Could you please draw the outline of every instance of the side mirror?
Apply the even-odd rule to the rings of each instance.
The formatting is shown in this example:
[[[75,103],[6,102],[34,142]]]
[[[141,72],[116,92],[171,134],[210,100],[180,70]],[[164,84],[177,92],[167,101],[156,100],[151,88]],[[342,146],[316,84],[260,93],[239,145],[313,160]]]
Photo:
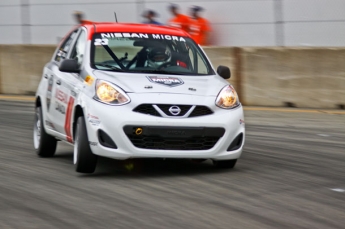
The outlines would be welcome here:
[[[78,64],[77,60],[71,59],[66,59],[62,61],[60,65],[59,70],[63,72],[74,73],[80,73],[79,65]]]
[[[225,79],[229,79],[231,77],[231,73],[229,68],[225,66],[220,65],[219,67],[218,65],[217,72],[221,77]]]

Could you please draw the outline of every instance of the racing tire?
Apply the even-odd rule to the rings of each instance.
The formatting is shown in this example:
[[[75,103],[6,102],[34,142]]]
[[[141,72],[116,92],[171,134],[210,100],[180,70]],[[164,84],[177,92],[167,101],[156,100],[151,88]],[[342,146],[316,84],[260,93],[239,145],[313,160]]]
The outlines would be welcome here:
[[[83,173],[93,173],[95,170],[97,162],[98,156],[92,153],[89,143],[87,133],[86,127],[85,120],[83,116],[80,116],[77,120],[77,125],[75,134],[74,147],[74,161],[76,172]]]
[[[42,108],[40,107],[36,107],[35,118],[33,132],[33,137],[34,147],[38,156],[43,157],[51,157],[55,155],[57,144],[57,140],[53,137],[47,134],[44,127],[43,122]]]
[[[235,167],[237,160],[238,159],[234,159],[232,160],[221,160],[217,161],[213,160],[213,164],[218,168],[225,169],[231,169]]]

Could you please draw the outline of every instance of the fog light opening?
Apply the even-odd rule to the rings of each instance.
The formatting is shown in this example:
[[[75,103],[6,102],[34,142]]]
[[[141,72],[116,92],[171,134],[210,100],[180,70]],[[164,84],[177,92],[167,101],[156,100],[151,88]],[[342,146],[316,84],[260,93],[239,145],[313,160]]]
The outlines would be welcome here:
[[[98,138],[101,145],[109,148],[117,149],[117,147],[113,140],[111,139],[109,135],[106,134],[103,130],[99,129],[98,132]]]
[[[242,145],[243,137],[243,133],[240,133],[232,142],[228,148],[227,151],[233,151],[239,149]]]

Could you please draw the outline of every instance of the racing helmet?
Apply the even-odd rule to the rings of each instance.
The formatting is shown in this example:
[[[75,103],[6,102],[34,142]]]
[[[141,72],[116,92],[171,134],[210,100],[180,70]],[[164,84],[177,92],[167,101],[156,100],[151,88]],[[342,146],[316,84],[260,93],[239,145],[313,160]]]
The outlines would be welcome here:
[[[147,58],[149,68],[150,67],[154,67],[156,68],[166,63],[171,61],[171,53],[170,48],[166,46],[167,47],[155,47],[149,50]]]

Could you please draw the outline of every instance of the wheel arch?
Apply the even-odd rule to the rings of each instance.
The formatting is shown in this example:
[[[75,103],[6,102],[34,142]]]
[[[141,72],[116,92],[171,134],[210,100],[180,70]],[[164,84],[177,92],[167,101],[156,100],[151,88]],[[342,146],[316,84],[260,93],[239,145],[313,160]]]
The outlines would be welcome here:
[[[73,139],[75,139],[75,135],[77,123],[77,121],[79,117],[84,116],[84,112],[82,107],[79,105],[78,104],[75,108],[75,110],[73,120]]]
[[[38,95],[35,100],[35,107],[42,107],[41,99]]]

